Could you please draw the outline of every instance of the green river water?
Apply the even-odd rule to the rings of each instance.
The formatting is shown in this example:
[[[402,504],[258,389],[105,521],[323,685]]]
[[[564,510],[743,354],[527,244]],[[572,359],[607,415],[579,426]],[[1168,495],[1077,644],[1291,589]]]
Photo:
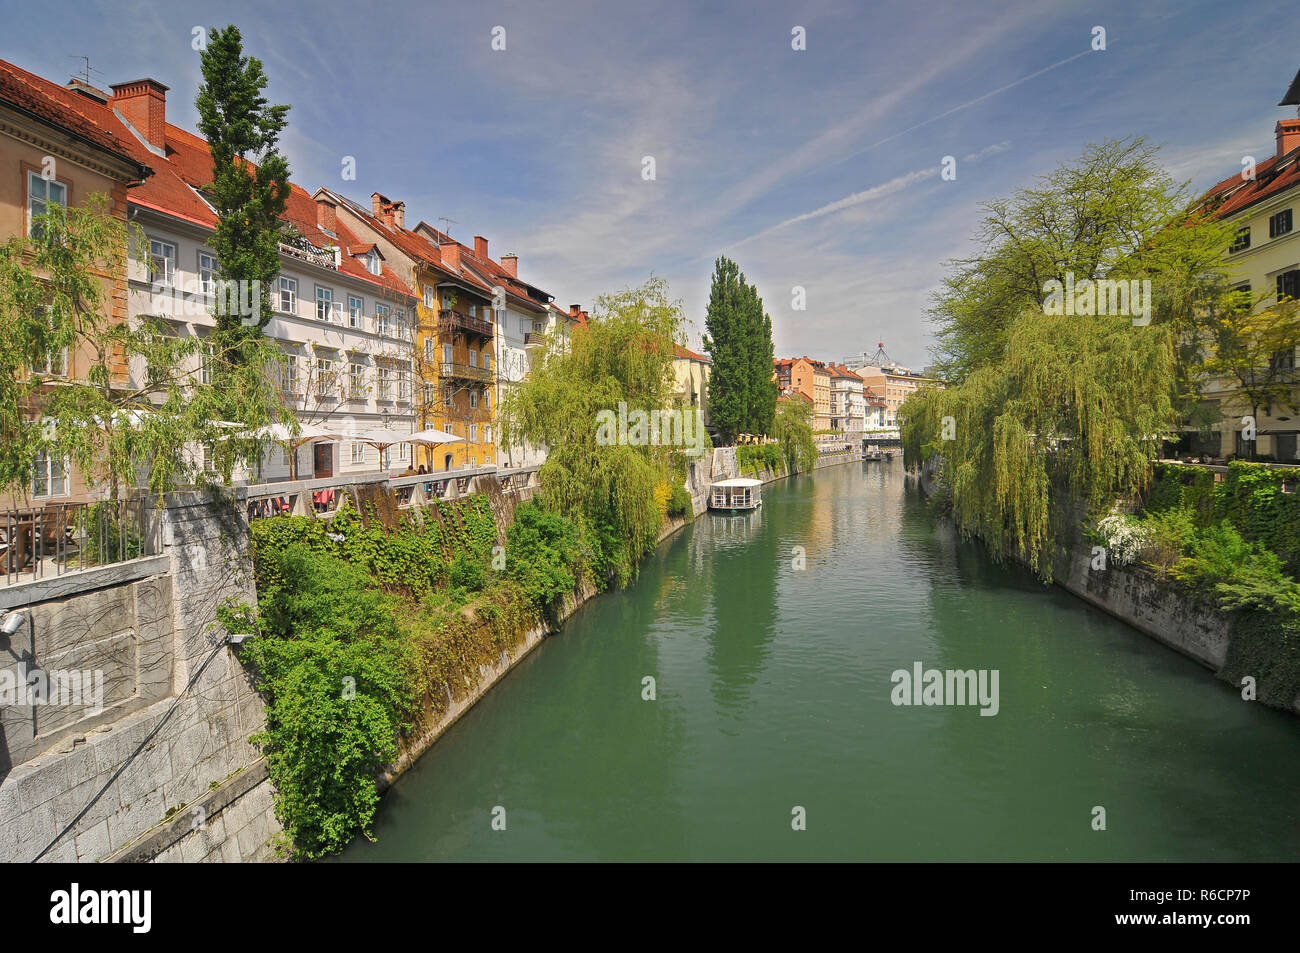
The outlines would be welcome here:
[[[344,861],[637,860],[1300,860],[1300,719],[1250,703],[1198,665],[1016,567],[999,567],[931,519],[897,463],[846,464],[765,487],[762,510],[737,517],[707,514],[660,546],[631,586],[592,599],[451,728],[384,797],[370,842],[358,840],[342,855]],[[998,670],[999,711],[989,718],[973,706],[895,706],[891,672],[924,668]],[[1095,806],[1106,808],[1106,831],[1092,830]],[[654,677],[657,699],[643,700],[644,677]],[[792,829],[795,807],[803,808],[807,829]],[[804,547],[806,568],[794,569],[794,547]]]

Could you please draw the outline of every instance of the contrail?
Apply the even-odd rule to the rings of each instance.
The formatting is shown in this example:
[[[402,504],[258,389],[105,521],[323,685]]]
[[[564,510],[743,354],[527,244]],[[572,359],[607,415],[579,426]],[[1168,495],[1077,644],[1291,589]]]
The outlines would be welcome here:
[[[1049,65],[969,101],[953,107],[939,114],[879,140],[855,152],[836,160],[832,164],[838,164],[866,153],[911,132],[986,100],[1030,80],[1094,52],[1088,49]]]

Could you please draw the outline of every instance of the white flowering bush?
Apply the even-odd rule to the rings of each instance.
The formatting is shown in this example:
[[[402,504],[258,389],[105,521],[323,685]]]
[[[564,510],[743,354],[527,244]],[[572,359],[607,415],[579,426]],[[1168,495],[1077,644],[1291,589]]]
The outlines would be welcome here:
[[[1125,515],[1116,514],[1105,517],[1097,525],[1097,532],[1105,541],[1108,556],[1115,564],[1128,565],[1135,561],[1151,538],[1150,531],[1138,521]]]

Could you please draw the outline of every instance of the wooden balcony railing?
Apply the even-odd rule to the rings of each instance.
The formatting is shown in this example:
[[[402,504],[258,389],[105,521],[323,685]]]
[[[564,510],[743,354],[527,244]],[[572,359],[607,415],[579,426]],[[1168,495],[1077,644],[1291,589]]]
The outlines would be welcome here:
[[[486,320],[457,312],[450,309],[441,309],[439,312],[438,327],[440,331],[447,332],[459,330],[477,334],[488,337],[493,337],[494,331],[492,323]]]

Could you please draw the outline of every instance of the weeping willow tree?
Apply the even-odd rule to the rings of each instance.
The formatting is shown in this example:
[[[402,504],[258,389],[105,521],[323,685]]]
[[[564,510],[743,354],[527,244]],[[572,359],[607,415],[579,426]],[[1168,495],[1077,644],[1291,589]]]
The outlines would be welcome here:
[[[635,412],[674,408],[673,371],[674,345],[684,321],[679,301],[670,300],[667,283],[653,278],[640,287],[598,298],[587,328],[577,329],[566,343],[556,335],[547,336],[528,378],[508,394],[499,413],[503,445],[527,442],[548,446],[548,457],[539,474],[542,506],[576,522],[585,541],[597,580],[624,584],[634,576],[639,559],[652,548],[666,511],[667,491],[679,467],[680,447],[642,442],[636,436],[610,441],[600,425],[612,415],[634,416]]]
[[[1149,478],[1150,462],[1195,399],[1193,376],[1199,320],[1222,294],[1225,280],[1222,258],[1232,229],[1189,204],[1185,187],[1175,184],[1155,161],[1156,150],[1137,139],[1088,146],[1079,160],[1044,177],[1039,185],[985,205],[986,216],[976,237],[986,250],[976,258],[954,262],[932,314],[939,326],[936,360],[953,386],[916,392],[900,409],[905,460],[910,468],[933,460],[951,494],[953,519],[963,533],[984,539],[998,556],[1014,556],[1050,579],[1050,560],[1044,558],[1054,532],[1052,524],[1080,500],[1094,511],[1141,490]],[[1096,281],[1150,282],[1141,310],[1149,324],[1134,325],[1139,308],[1130,300],[1128,314],[1099,313]],[[1067,314],[1046,305],[1053,289],[1067,285],[1096,293],[1088,308],[1076,289]]]
[[[952,493],[953,519],[964,533],[986,540],[997,554],[1018,557],[1048,579],[1051,564],[1042,557],[1050,544],[1052,515],[1080,499],[1092,509],[1107,508],[1116,497],[1139,491],[1149,478],[1150,462],[1175,419],[1173,399],[1174,360],[1173,337],[1167,326],[1133,327],[1128,319],[1111,317],[1053,317],[1027,312],[1009,325],[1003,361],[973,371],[960,386],[948,389],[924,389],[909,397],[902,409],[904,455],[908,467],[938,457],[942,476]]]

